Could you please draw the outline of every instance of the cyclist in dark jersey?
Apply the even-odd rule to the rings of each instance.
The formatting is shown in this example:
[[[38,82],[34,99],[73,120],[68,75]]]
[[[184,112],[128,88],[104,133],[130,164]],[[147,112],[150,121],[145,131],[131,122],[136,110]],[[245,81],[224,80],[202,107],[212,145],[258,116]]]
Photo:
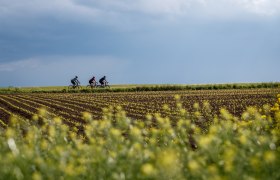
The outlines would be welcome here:
[[[103,76],[99,81],[99,83],[102,85],[100,86],[105,86],[107,82],[106,80],[106,76]]]
[[[74,76],[76,77],[72,79],[71,82],[73,85],[74,86],[78,86],[80,83],[78,79],[78,76]]]
[[[95,79],[95,76],[93,76],[89,81],[89,83],[92,87],[92,85],[96,85],[97,83]]]

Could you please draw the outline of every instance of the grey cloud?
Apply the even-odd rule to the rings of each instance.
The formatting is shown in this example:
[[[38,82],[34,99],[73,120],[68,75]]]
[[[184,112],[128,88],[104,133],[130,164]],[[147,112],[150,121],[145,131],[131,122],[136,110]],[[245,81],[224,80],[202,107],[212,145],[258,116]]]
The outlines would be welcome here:
[[[74,0],[75,4],[80,4],[89,7],[97,7],[103,10],[121,12],[140,12],[150,14],[159,14],[164,16],[173,15],[184,15],[188,16],[192,15],[199,16],[199,14],[204,14],[207,16],[237,16],[238,18],[240,13],[244,14],[251,13],[257,15],[266,16],[270,16],[279,15],[280,7],[280,1],[278,0],[218,0],[136,0],[132,1],[126,0],[81,0],[83,1]]]
[[[30,0],[26,1],[18,0],[4,0],[0,2],[0,19],[5,20],[5,18],[9,18],[22,19],[27,17],[31,20],[46,16],[49,17],[53,17],[57,19],[69,20],[73,21],[77,20],[80,21],[89,21],[87,20],[94,21],[99,15],[99,10],[93,7],[88,7],[73,3],[71,0],[53,0],[49,1],[39,0]]]
[[[27,60],[23,60],[12,62],[0,63],[0,72],[13,72],[17,71],[21,69],[31,69],[29,70],[37,68],[39,66],[40,62],[34,59],[25,59]]]
[[[47,16],[70,21],[95,22],[107,24],[121,24],[120,18],[126,18],[129,13],[133,19],[135,13],[139,13],[153,16],[157,18],[161,16],[162,19],[170,18],[194,16],[195,17],[209,18],[209,16],[215,19],[221,17],[239,18],[241,14],[245,15],[248,14],[268,17],[280,15],[280,0],[206,0],[136,0],[132,1],[126,0],[52,0],[48,1],[42,0],[30,0],[26,1],[18,0],[2,0],[0,3],[0,19],[3,20],[8,17],[13,17],[20,18],[24,16],[27,16],[32,19],[43,16]]]

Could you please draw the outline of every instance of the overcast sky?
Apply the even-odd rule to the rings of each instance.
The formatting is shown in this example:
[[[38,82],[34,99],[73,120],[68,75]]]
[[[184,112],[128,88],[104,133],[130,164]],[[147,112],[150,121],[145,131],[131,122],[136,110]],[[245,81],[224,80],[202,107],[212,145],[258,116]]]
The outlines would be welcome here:
[[[70,84],[70,79],[77,75],[83,85],[87,85],[89,79],[94,75],[99,78],[105,74],[111,84],[168,84],[234,83],[245,82],[272,82],[279,81],[280,53],[280,0],[46,0],[0,0],[0,86],[47,86],[66,85]]]

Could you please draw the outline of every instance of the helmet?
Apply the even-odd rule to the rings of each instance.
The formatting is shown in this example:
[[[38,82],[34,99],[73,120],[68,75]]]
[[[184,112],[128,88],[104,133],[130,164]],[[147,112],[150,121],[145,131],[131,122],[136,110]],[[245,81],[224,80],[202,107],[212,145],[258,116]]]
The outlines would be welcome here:
[[[75,76],[75,78],[78,78],[78,76]]]

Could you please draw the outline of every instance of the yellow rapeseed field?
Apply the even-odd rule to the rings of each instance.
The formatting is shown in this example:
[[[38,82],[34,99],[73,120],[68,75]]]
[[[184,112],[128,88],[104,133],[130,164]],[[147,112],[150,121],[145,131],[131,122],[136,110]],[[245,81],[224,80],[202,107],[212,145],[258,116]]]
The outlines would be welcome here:
[[[212,179],[280,179],[280,112],[279,108],[280,100],[280,95],[276,98],[273,106],[266,105],[261,108],[248,107],[241,117],[236,117],[223,108],[216,114],[211,114],[211,105],[205,102],[201,108],[198,104],[194,104],[195,111],[189,112],[181,106],[180,96],[176,95],[177,108],[178,116],[171,121],[169,117],[164,117],[159,114],[149,114],[145,121],[135,120],[127,117],[125,111],[119,106],[104,108],[103,118],[99,120],[94,120],[91,113],[83,112],[80,117],[86,122],[82,129],[72,128],[62,122],[61,117],[51,117],[47,110],[42,108],[28,121],[17,116],[11,116],[9,124],[0,130],[0,179],[85,179]],[[169,109],[168,105],[164,105],[164,109]],[[204,114],[209,111],[210,115]]]

